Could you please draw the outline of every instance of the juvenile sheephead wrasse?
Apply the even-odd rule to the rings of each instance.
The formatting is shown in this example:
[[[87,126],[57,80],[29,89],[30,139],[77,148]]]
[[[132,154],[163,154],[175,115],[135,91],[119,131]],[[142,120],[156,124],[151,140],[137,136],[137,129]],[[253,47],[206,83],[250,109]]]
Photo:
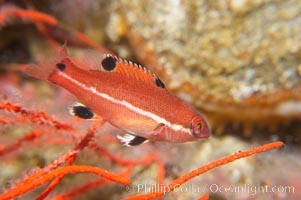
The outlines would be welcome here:
[[[168,91],[162,81],[148,69],[140,65],[109,54],[102,54],[95,51],[88,51],[82,59],[71,58],[68,54],[65,45],[58,55],[48,60],[39,62],[34,65],[28,65],[25,72],[32,76],[40,79],[47,80],[64,88],[76,96],[81,103],[74,104],[70,110],[73,115],[85,119],[92,119],[96,118],[101,119],[126,132],[127,134],[118,137],[126,146],[133,146],[141,144],[149,140],[154,141],[161,141],[178,143],[198,140],[208,138],[210,135],[208,124],[204,117],[191,106]]]

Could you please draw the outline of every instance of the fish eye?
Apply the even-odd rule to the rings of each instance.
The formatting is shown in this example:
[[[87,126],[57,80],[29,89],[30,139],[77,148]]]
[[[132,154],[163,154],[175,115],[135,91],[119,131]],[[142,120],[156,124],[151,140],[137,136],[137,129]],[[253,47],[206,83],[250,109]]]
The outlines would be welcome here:
[[[192,134],[193,135],[197,136],[198,135],[201,133],[202,127],[203,126],[202,122],[198,121],[199,122],[191,122],[189,126],[190,128],[190,130]]]

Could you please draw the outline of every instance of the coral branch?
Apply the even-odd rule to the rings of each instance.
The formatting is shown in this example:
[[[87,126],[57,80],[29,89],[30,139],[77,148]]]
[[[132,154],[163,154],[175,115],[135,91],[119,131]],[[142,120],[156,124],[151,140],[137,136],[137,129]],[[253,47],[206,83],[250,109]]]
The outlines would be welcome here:
[[[11,119],[0,118],[0,124],[5,124],[12,123],[15,121]]]
[[[49,172],[54,170],[60,166],[64,163],[67,162],[65,161],[71,158],[69,157],[73,157],[78,154],[78,151],[69,151],[69,152],[65,154],[66,155],[60,157],[51,164],[47,166],[42,169],[37,171],[34,173],[33,173],[28,177],[24,180],[18,183],[16,187],[15,185],[15,188],[20,187],[22,188],[24,184],[25,185],[30,184],[36,180],[40,179],[40,178],[46,174],[50,173]],[[0,194],[0,198],[1,200],[1,196]],[[35,189],[35,186],[34,188],[31,189]]]
[[[218,160],[203,166],[184,175],[176,179],[166,186],[166,187],[170,189],[168,192],[170,192],[176,189],[189,180],[206,172],[212,169],[226,164],[245,157],[251,156],[251,155],[267,151],[272,149],[279,148],[284,145],[282,142],[275,142],[273,143],[267,144],[259,147],[236,153],[235,154]],[[155,198],[160,197],[166,194],[166,191],[158,191],[150,193],[141,195],[133,196],[125,199],[130,200],[134,200],[151,199]]]
[[[21,147],[22,143],[27,141],[31,141],[43,135],[43,132],[41,131],[34,131],[29,134],[19,139],[13,143],[6,145],[0,146],[0,156],[4,155],[5,154],[15,150]]]
[[[98,122],[100,123],[95,123],[92,128],[85,136],[75,148],[74,151],[78,151],[79,152],[87,146],[92,137],[93,137],[97,127],[99,125],[104,122]],[[45,198],[61,181],[63,179],[64,175],[62,175],[57,177],[56,177],[51,183],[42,193],[37,199],[37,200],[41,200]],[[71,156],[67,161],[66,166],[68,166],[72,165],[76,158],[76,156]]]
[[[164,184],[165,170],[164,165],[162,161],[156,153],[155,161],[157,165],[158,169],[157,172],[158,170],[158,176],[157,180],[158,179],[157,181],[159,185],[163,185]]]
[[[208,200],[209,199],[209,195],[207,194],[204,195],[197,199],[198,200]]]
[[[156,154],[154,153],[150,154],[147,156],[141,159],[139,159],[133,160],[124,158],[111,154],[109,151],[102,147],[98,146],[93,142],[92,141],[89,145],[89,147],[90,147],[95,151],[102,154],[110,159],[114,162],[119,164],[120,165],[126,166],[137,165],[147,165],[154,161],[156,157]]]
[[[57,20],[53,17],[44,13],[32,10],[27,10],[11,5],[5,5],[7,6],[2,6],[0,10],[0,26],[2,26],[13,23],[15,19],[24,21],[35,22],[40,22],[54,26],[55,25],[57,25]]]
[[[93,188],[98,187],[108,182],[108,180],[101,178],[103,179],[99,179],[91,181],[77,188],[75,188],[71,191],[67,193],[57,196],[51,199],[54,200],[66,200],[66,199],[74,197],[89,190]],[[127,175],[132,171],[132,167],[129,167],[124,170],[124,171],[117,175],[123,176],[125,176]]]
[[[20,182],[16,185],[15,185],[13,189],[9,190],[4,193],[0,195],[0,200],[4,200],[13,198],[23,194],[48,182],[58,176],[63,176],[67,174],[80,173],[93,173],[114,182],[127,185],[131,183],[130,179],[129,179],[125,177],[110,173],[106,171],[93,166],[83,165],[80,165],[76,166],[68,166],[58,169],[51,171],[43,176],[42,176],[31,181],[29,181],[26,179]]]
[[[53,200],[65,200],[76,196],[89,190],[93,188],[98,187],[108,182],[106,179],[98,179],[89,182],[77,188],[76,188],[69,192],[55,197],[51,199]]]
[[[61,45],[53,38],[51,36],[48,32],[48,31],[44,24],[40,22],[36,22],[35,24],[37,29],[38,29],[43,36],[51,47],[57,51],[59,51],[61,49]]]
[[[0,105],[0,110],[5,110],[11,112],[17,113],[22,115],[23,116],[27,119],[34,123],[37,123],[41,125],[46,125],[46,124],[50,125],[59,130],[63,130],[72,131],[76,132],[76,130],[71,126],[60,122],[54,118],[48,115],[43,112],[40,112],[27,110],[18,105],[10,103],[11,102],[1,102]]]

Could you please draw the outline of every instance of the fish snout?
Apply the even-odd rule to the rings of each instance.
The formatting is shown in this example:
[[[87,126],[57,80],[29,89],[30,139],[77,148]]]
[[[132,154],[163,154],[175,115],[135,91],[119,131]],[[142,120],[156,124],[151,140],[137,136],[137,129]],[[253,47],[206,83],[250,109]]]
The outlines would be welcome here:
[[[201,129],[201,133],[199,135],[200,138],[204,138],[205,139],[211,136],[211,131],[209,127],[209,124],[205,121],[203,124],[203,125]]]

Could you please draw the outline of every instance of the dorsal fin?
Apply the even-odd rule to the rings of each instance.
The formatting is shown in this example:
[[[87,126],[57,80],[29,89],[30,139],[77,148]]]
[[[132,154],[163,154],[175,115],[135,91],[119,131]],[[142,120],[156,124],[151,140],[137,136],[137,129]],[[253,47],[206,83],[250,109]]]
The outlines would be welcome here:
[[[159,88],[165,88],[164,83],[153,73],[147,68],[139,64],[134,63],[110,54],[103,54],[96,51],[91,50],[87,50],[82,56],[83,57],[75,62],[80,66],[86,70],[99,70],[105,72],[114,73],[118,73],[137,80],[142,81],[146,83],[151,84]]]
[[[126,59],[117,58],[117,65],[114,71],[117,73],[120,73],[127,76],[153,85],[161,88],[165,88],[165,86],[161,80],[147,68],[139,64],[134,63],[130,61],[124,60]],[[110,58],[110,55],[108,55],[107,58]]]

